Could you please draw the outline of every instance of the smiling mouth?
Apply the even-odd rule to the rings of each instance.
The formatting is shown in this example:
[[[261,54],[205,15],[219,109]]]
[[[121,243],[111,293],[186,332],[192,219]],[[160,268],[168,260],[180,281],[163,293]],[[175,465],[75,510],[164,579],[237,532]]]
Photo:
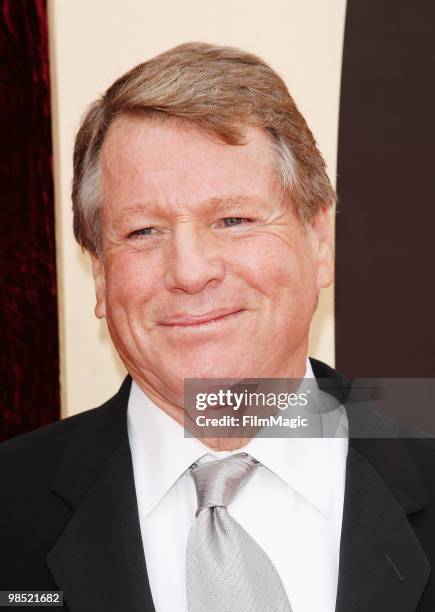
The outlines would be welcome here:
[[[160,323],[161,326],[169,328],[198,328],[212,325],[221,321],[230,319],[241,313],[245,309],[238,309],[240,310],[224,311],[216,311],[209,313],[194,316],[190,315],[181,315],[173,317],[170,319]]]

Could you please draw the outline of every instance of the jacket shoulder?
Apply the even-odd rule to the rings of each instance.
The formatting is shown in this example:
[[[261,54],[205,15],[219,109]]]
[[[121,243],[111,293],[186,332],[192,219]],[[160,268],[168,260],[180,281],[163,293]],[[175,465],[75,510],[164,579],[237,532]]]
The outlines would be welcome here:
[[[422,435],[417,437],[403,437],[403,442],[404,442],[419,468],[427,487],[431,488],[435,499],[435,438]]]
[[[95,442],[99,435],[119,423],[119,417],[125,416],[125,409],[127,405],[131,381],[128,376],[124,381],[118,393],[100,406],[63,419],[24,434],[20,435],[0,444],[0,474],[1,482],[11,479],[16,480],[22,476],[27,480],[33,478],[42,476],[45,467],[50,473],[54,470],[58,461],[71,441],[78,436],[82,439],[83,432],[89,432],[88,436]]]
[[[37,479],[38,480],[53,469],[75,431],[90,419],[95,419],[97,416],[96,412],[104,408],[100,407],[60,420],[27,433],[22,434],[0,444],[0,477],[3,488],[8,481],[22,485],[25,481]]]

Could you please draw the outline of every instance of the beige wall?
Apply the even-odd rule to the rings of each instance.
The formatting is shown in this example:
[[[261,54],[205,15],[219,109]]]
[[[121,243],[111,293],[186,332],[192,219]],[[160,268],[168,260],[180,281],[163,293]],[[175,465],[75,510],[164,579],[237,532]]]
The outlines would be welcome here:
[[[116,390],[125,372],[110,345],[105,325],[94,317],[94,292],[89,261],[73,242],[70,196],[73,139],[81,116],[87,107],[115,78],[134,65],[176,44],[193,40],[238,46],[261,55],[283,76],[314,133],[327,162],[330,178],[335,179],[339,91],[345,0],[208,0],[158,0],[49,0],[53,110],[57,239],[61,366],[62,414],[66,416],[96,406]],[[312,333],[310,354],[334,364],[333,290],[327,290],[321,298]]]

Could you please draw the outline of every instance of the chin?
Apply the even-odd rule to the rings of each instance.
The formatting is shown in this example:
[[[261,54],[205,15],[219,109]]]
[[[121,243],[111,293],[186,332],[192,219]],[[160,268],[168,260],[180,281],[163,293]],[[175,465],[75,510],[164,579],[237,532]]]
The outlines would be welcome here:
[[[198,363],[192,364],[186,367],[186,364],[182,364],[181,369],[181,376],[183,379],[190,378],[207,378],[216,379],[227,378],[231,379],[245,377],[252,377],[253,368],[247,368],[244,363],[242,368],[240,363],[228,361],[221,357],[209,362],[202,361]]]

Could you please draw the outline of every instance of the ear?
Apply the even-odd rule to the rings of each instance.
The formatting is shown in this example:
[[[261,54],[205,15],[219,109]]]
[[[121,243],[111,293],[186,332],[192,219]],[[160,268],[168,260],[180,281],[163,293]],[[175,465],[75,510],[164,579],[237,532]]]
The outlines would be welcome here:
[[[92,262],[93,273],[95,285],[96,299],[95,314],[97,318],[104,318],[106,315],[106,291],[105,274],[104,265],[101,259],[92,254],[91,256]]]
[[[317,260],[317,282],[318,290],[328,287],[332,283],[334,276],[333,234],[330,220],[329,209],[322,207],[310,223],[310,230],[313,240],[313,246],[315,250],[315,256]]]

